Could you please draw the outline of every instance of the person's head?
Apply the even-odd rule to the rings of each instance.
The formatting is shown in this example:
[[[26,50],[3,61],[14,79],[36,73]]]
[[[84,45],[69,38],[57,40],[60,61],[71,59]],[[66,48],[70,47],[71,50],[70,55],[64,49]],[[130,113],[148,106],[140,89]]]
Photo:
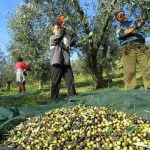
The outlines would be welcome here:
[[[58,16],[56,19],[53,29],[53,32],[56,36],[59,30],[60,29],[64,29],[65,27],[64,28],[65,20],[64,16]]]
[[[23,60],[23,58],[19,57],[17,58],[17,62],[22,62]]]
[[[123,11],[119,11],[115,12],[115,19],[121,23],[123,23],[127,21],[127,17]]]

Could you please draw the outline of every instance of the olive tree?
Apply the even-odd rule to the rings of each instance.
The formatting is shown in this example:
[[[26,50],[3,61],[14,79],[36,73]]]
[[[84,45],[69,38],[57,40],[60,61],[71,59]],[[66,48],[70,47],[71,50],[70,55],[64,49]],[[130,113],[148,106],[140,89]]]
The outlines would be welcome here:
[[[64,15],[67,20],[66,21],[67,32],[72,36],[74,36],[77,42],[75,47],[84,57],[87,63],[89,69],[91,73],[96,84],[96,88],[103,88],[103,73],[106,69],[107,71],[112,63],[112,68],[118,54],[117,52],[119,48],[118,44],[114,37],[114,31],[112,27],[112,24],[114,20],[114,12],[123,8],[124,5],[131,3],[133,7],[140,7],[143,11],[148,20],[150,15],[146,15],[149,13],[149,2],[145,0],[144,1],[128,0],[114,0],[110,1],[106,0],[93,0],[89,1],[71,0],[25,0],[24,3],[17,8],[15,14],[12,15],[9,22],[10,32],[12,35],[12,42],[10,46],[10,51],[13,56],[23,55],[23,56],[32,67],[33,69],[33,76],[38,79],[43,80],[48,73],[48,69],[47,60],[49,57],[49,37],[52,33],[52,28],[57,16],[60,15]],[[112,59],[107,59],[107,55],[111,50]],[[131,13],[135,11],[132,8]]]

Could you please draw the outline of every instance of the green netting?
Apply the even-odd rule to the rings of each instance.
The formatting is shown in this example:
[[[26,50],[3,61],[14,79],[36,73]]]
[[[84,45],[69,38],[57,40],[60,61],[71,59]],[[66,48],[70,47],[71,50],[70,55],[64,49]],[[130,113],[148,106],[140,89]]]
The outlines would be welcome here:
[[[135,114],[141,117],[145,118],[150,119],[150,90],[138,89],[127,91],[122,91],[115,88],[108,88],[110,89],[99,90],[91,92],[80,94],[77,96],[71,96],[61,97],[56,100],[49,100],[47,104],[42,105],[26,106],[18,106],[19,111],[21,115],[17,117],[10,118],[8,117],[12,115],[8,111],[6,114],[6,108],[2,107],[0,107],[0,112],[4,117],[5,112],[7,117],[10,119],[1,124],[0,127],[0,134],[4,133],[8,130],[9,130],[16,125],[25,120],[26,117],[33,116],[42,115],[43,113],[48,111],[52,109],[63,107],[67,107],[78,104],[79,103],[81,104],[94,106],[101,107],[105,107],[132,114]]]
[[[8,148],[1,146],[0,145],[0,150],[20,150],[18,149],[12,148]]]
[[[114,88],[115,89],[107,89],[100,91],[95,92],[82,95],[81,96],[77,98],[76,102],[79,101],[77,102],[83,103],[87,105],[102,106],[118,110],[123,111],[129,113],[136,114],[139,116],[150,119],[150,91],[147,91],[143,89],[138,90],[124,91],[120,91]]]

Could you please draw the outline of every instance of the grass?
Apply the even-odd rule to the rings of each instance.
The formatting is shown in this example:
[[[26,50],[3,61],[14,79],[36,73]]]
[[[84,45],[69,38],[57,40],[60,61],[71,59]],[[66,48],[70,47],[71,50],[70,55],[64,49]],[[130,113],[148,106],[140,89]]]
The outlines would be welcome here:
[[[27,81],[26,88],[26,94],[20,95],[18,95],[18,88],[16,85],[11,88],[11,91],[4,91],[0,90],[1,91],[0,95],[1,95],[0,100],[0,104],[1,106],[10,105],[33,105],[46,102],[49,101],[50,94],[50,90],[51,84],[52,83],[48,82],[44,85],[44,90],[39,91],[38,86],[38,82],[32,83],[28,83]],[[91,77],[88,74],[86,77],[82,75],[78,76],[75,76],[75,81],[76,89],[78,94],[80,93],[92,91],[94,87],[93,86],[94,84]],[[67,93],[67,89],[64,80],[62,80],[61,85],[60,94],[62,94]],[[3,99],[2,101],[1,99],[2,97]]]
[[[33,105],[41,103],[47,103],[45,102],[49,101],[50,93],[51,82],[46,82],[48,83],[44,84],[44,90],[39,91],[38,86],[38,82],[31,83],[27,82],[26,87],[26,94],[24,95],[18,95],[18,89],[17,85],[14,85],[11,89],[11,91],[3,91],[0,89],[0,105],[15,105]],[[78,75],[80,76],[75,76],[75,84],[77,93],[79,94],[87,92],[90,92],[94,90],[94,82],[91,76],[89,75]],[[124,86],[123,80],[122,77],[120,77],[121,72],[119,72],[116,76],[117,78],[114,77],[113,82],[107,84],[106,87],[107,88],[116,87],[119,89],[123,90]],[[64,80],[62,80],[61,85],[60,94],[62,94],[67,93],[67,89]],[[137,82],[138,87],[141,87],[142,85],[142,79],[138,77]],[[2,98],[5,100],[1,100]]]

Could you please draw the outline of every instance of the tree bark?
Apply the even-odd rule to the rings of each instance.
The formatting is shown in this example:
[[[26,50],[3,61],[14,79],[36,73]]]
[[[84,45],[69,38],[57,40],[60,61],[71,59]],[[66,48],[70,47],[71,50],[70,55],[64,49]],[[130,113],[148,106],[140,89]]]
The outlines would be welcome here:
[[[95,72],[94,70],[93,73],[94,74],[96,83],[95,88],[98,89],[103,88],[103,71],[101,71],[104,69],[100,68],[103,69],[100,71],[99,72],[96,68]]]
[[[9,91],[10,91],[10,87],[11,83],[12,82],[6,81],[6,90]]]
[[[9,80],[5,78],[4,79],[6,83],[6,90],[9,91],[10,91],[10,86],[14,79],[15,79],[15,75],[12,79],[13,80]]]
[[[43,87],[44,83],[43,83],[42,79],[39,79],[39,90],[43,89]]]
[[[89,54],[88,57],[88,63],[90,64],[88,64],[92,74],[93,74],[95,82],[95,88],[98,89],[103,88],[103,83],[102,85],[103,79],[103,67],[101,66],[102,67],[99,66],[98,68],[97,63],[97,55],[96,54],[98,53],[91,53],[93,54]],[[95,50],[96,52],[96,49]]]

